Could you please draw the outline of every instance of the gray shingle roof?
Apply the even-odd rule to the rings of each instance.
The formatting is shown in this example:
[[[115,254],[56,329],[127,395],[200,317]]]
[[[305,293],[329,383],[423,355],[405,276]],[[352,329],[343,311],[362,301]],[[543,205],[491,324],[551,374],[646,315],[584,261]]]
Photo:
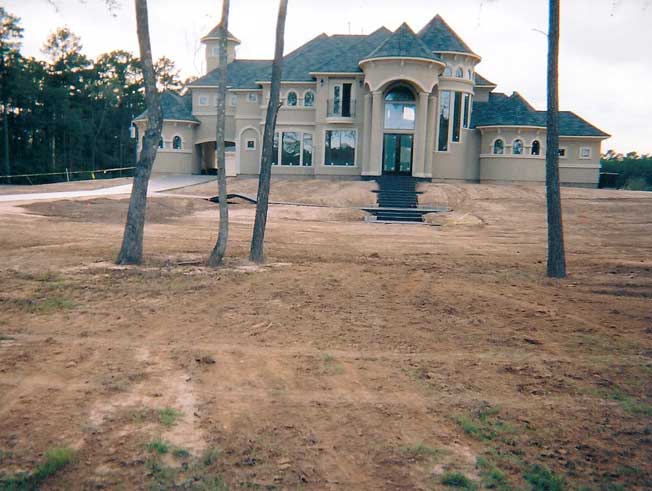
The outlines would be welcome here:
[[[475,75],[475,85],[478,86],[483,86],[496,87],[498,86],[494,83],[490,81],[476,72]]]
[[[386,39],[376,48],[369,53],[364,59],[394,57],[417,58],[432,60],[438,59],[426,45],[421,41],[407,24],[403,23],[399,28]]]
[[[272,61],[267,60],[237,60],[227,65],[227,86],[232,88],[251,89],[255,89],[259,88],[256,82],[270,77]],[[219,74],[218,68],[189,84],[190,88],[203,86],[216,87]]]
[[[346,38],[350,45],[342,47],[340,51],[334,54],[330,53],[326,56],[326,60],[315,68],[312,72],[349,73],[362,73],[359,63],[366,55],[383,42],[392,34],[387,28],[382,27],[367,36],[340,36],[338,37]]]
[[[455,32],[444,20],[440,15],[436,15],[430,22],[419,31],[418,36],[431,51],[436,52],[457,52],[471,54],[475,54],[470,48]]]
[[[219,38],[220,34],[220,25],[222,24],[217,24],[209,33],[202,38],[202,39],[213,38]],[[229,39],[233,40],[240,44],[240,40],[233,35],[230,31],[227,31],[228,35],[228,39]]]
[[[167,91],[162,93],[160,97],[162,116],[164,120],[173,120],[194,122],[198,122],[198,120],[192,116],[192,96],[188,94],[181,96],[173,92]],[[133,120],[139,120],[146,119],[147,115],[147,111],[143,112]]]
[[[501,93],[490,93],[488,102],[474,102],[471,128],[482,126],[525,126],[546,127],[547,121],[547,111],[537,111],[519,94],[515,92],[511,96]],[[568,111],[560,111],[560,136],[586,136],[609,137],[609,135],[573,113]]]

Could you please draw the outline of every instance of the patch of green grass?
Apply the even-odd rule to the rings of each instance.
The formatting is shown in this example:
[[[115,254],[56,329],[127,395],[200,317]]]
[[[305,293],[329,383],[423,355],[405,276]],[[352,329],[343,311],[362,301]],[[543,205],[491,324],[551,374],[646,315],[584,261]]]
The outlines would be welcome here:
[[[441,484],[446,485],[444,486],[459,488],[470,491],[477,490],[477,485],[462,473],[457,471],[451,471],[444,474],[441,479]]]
[[[181,459],[186,458],[188,458],[190,455],[189,451],[183,448],[174,448],[173,452],[172,450],[172,455],[177,458]]]
[[[74,309],[77,305],[72,300],[65,298],[55,297],[47,298],[33,303],[31,308],[32,312],[40,314],[49,314],[57,311]]]
[[[37,491],[43,482],[69,464],[73,461],[75,454],[74,450],[67,447],[56,447],[48,450],[45,454],[43,462],[31,473],[20,473],[10,476],[0,477],[0,490],[5,491]]]
[[[472,416],[459,416],[455,418],[456,421],[467,435],[471,436],[481,441],[491,441],[504,434],[511,433],[515,431],[512,426],[498,418],[499,408],[489,406],[476,411]]]
[[[529,483],[531,487],[531,491],[564,491],[566,488],[565,480],[563,476],[558,476],[550,470],[539,465],[533,465],[523,476],[525,481]]]
[[[420,441],[419,443],[401,448],[402,451],[414,457],[428,458],[433,459],[440,457],[444,451],[442,449],[434,448],[427,445]]]
[[[7,335],[0,333],[0,341],[6,341],[15,340],[15,337],[8,335]]]
[[[158,411],[159,423],[167,427],[171,427],[175,425],[179,417],[183,416],[183,413],[178,411],[173,408],[163,408]]]
[[[166,454],[171,450],[171,445],[167,442],[163,440],[159,439],[155,439],[148,443],[146,447],[148,451],[152,453],[156,453],[160,455]]]
[[[512,491],[513,489],[507,478],[506,474],[498,468],[499,467],[486,457],[480,456],[477,459],[476,464],[480,472],[481,484],[488,489],[494,489],[500,491]]]
[[[199,482],[194,483],[192,489],[198,491],[228,491],[229,487],[228,486],[221,476],[210,475],[200,478]]]
[[[647,416],[652,416],[652,404],[639,401],[619,390],[615,389],[610,391],[604,391],[600,392],[601,397],[618,402],[623,410],[632,414]]]
[[[204,466],[209,466],[216,462],[219,457],[220,453],[220,450],[216,448],[211,448],[207,450],[206,450],[203,456],[202,457],[201,461]]]
[[[150,476],[156,481],[159,486],[159,489],[170,489],[171,485],[173,487],[178,476],[178,469],[173,468],[166,465],[154,458],[151,458],[144,462]]]

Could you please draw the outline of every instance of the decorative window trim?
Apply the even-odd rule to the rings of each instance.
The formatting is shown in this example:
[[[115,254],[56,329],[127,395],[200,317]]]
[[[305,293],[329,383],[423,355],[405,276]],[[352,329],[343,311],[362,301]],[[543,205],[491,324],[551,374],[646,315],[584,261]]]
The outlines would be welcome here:
[[[566,147],[559,147],[559,158],[562,159],[568,159],[568,148]],[[563,150],[563,154],[562,156],[562,152]]]
[[[251,92],[247,94],[247,101],[250,102],[254,103],[258,103],[258,94],[254,92]]]
[[[245,142],[245,150],[248,151],[255,151],[257,148],[255,139],[247,139]],[[253,146],[251,147],[250,148],[249,143],[253,143]]]
[[[518,155],[522,156],[526,155],[525,152],[525,143],[523,139],[521,138],[516,138],[512,141],[511,146],[511,154],[514,155]],[[519,153],[515,153],[516,142],[520,142],[521,146],[521,152]]]
[[[174,135],[172,139],[172,150],[177,151],[182,151],[184,148],[184,143],[183,138],[179,135]],[[176,138],[179,138],[180,145],[179,148],[175,148],[175,142]]]
[[[536,138],[534,139],[533,139],[529,146],[530,151],[529,151],[528,155],[532,157],[540,157],[543,153],[543,147],[540,139]],[[535,141],[539,144],[539,152],[538,154],[534,154],[532,153]]]
[[[309,108],[314,108],[315,104],[316,95],[314,91],[312,90],[308,90],[303,93],[302,98],[303,102],[303,106]],[[312,94],[312,98],[313,100],[311,105],[306,105],[305,101],[306,97],[308,94]]]
[[[210,99],[208,95],[199,95],[198,98],[198,105],[204,107],[209,106],[210,102]]]
[[[299,98],[297,92],[293,90],[289,90],[286,94],[286,99],[285,97],[287,107],[298,107],[299,103]],[[294,93],[294,103],[290,105],[290,95]]]
[[[237,107],[238,103],[238,98],[237,94],[230,94],[229,102],[231,107]]]
[[[579,148],[579,159],[582,160],[591,160],[592,158],[592,149],[593,148],[584,146]],[[588,156],[583,156],[584,149],[588,151]]]
[[[462,79],[464,78],[464,70],[462,66],[458,66],[456,69],[455,74],[455,78]]]
[[[278,135],[278,145],[276,158],[277,162],[272,164],[272,168],[310,168],[314,166],[315,148],[314,132],[302,130],[303,129],[296,129],[292,127],[283,127],[285,128],[275,130],[275,135]],[[299,135],[300,146],[299,150],[300,156],[300,160],[299,165],[282,165],[282,155],[283,151],[282,147],[283,137],[283,133],[298,133]],[[312,137],[312,161],[310,165],[304,165],[304,135],[309,133]]]

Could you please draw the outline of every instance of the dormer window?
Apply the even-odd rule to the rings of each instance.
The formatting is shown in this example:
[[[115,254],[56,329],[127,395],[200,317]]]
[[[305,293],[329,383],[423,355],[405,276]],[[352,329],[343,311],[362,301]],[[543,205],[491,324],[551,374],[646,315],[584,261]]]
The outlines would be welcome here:
[[[287,96],[287,105],[290,106],[297,106],[298,100],[296,92],[292,91],[290,91]]]

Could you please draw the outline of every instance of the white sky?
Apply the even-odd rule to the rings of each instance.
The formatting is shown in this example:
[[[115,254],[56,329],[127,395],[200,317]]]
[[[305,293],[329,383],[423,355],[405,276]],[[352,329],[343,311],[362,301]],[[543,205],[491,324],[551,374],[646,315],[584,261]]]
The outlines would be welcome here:
[[[498,84],[498,90],[509,94],[517,90],[539,109],[546,109],[546,37],[539,31],[547,31],[547,0],[289,0],[286,34],[286,53],[320,34],[370,33],[382,25],[394,30],[405,20],[416,32],[438,12],[483,60],[477,69],[483,76]],[[562,110],[572,110],[614,137],[605,142],[603,150],[652,152],[652,0],[562,0],[562,18],[560,66],[560,101]],[[120,0],[121,8],[112,16],[100,0],[54,0],[58,6],[56,10],[45,0],[2,0],[8,11],[21,17],[24,30],[23,53],[42,58],[40,50],[48,34],[58,26],[67,25],[82,38],[85,53],[92,57],[116,49],[126,49],[138,55],[133,0]],[[202,75],[204,53],[198,40],[219,21],[221,0],[149,0],[150,26],[154,56],[168,56],[181,68],[183,76]],[[273,58],[277,0],[231,0],[230,31],[243,42],[236,55],[240,58]]]

